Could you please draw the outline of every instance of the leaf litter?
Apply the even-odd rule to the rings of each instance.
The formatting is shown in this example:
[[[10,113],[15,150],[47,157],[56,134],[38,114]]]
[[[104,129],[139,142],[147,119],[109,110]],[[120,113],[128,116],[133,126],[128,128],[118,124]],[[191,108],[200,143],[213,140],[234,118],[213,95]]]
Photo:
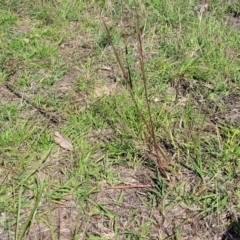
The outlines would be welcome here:
[[[54,136],[53,136],[55,141],[60,147],[69,151],[73,151],[73,146],[70,140],[64,137],[57,131],[55,133],[54,131]]]

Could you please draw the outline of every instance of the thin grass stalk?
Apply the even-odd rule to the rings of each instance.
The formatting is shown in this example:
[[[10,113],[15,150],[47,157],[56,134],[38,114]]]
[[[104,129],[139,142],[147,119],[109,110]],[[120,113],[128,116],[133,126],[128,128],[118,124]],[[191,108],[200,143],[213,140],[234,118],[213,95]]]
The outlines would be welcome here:
[[[18,200],[18,205],[17,216],[16,223],[15,236],[15,240],[19,239],[18,238],[19,233],[19,229],[20,217],[22,199],[23,187],[23,183],[21,182],[19,193]]]
[[[133,96],[133,86],[131,72],[130,65],[128,59],[128,50],[126,42],[124,40],[125,44],[124,42],[125,46],[125,51],[126,59],[127,67],[128,77],[128,81],[127,81],[129,84],[130,91]]]
[[[155,153],[156,153],[155,156],[156,157],[161,170],[162,170],[163,174],[169,179],[169,178],[164,166],[164,163],[167,164],[167,160],[166,156],[164,152],[157,143],[156,138],[153,122],[152,117],[151,110],[148,97],[147,84],[147,80],[145,72],[144,59],[143,54],[142,41],[140,28],[139,23],[139,17],[137,13],[136,12],[137,25],[137,29],[138,35],[137,33],[138,39],[138,49],[140,60],[140,64],[144,89],[146,103],[149,117],[149,121],[150,135],[153,141]],[[162,157],[161,159],[159,155],[158,154],[159,151]]]
[[[165,169],[163,162],[167,163],[166,159],[167,159],[163,151],[158,145],[156,140],[150,106],[148,98],[147,85],[147,79],[145,74],[144,61],[142,47],[141,35],[140,30],[138,17],[137,19],[138,39],[140,60],[141,70],[143,77],[143,78],[145,97],[147,104],[148,113],[149,117],[149,121],[146,120],[135,99],[133,91],[133,86],[132,82],[130,65],[128,61],[128,50],[127,46],[126,41],[124,41],[125,45],[125,49],[127,66],[128,73],[127,75],[124,66],[118,53],[112,41],[110,32],[104,20],[103,21],[105,28],[107,33],[117,61],[119,65],[125,81],[128,87],[131,97],[134,102],[136,108],[140,117],[144,123],[146,127],[148,133],[151,137],[153,141],[153,143],[155,154],[152,152],[152,148],[150,143],[145,133],[145,141],[147,144],[149,151],[148,153],[151,158],[155,158],[157,161],[159,167],[163,175],[169,180],[169,177]],[[160,157],[157,152],[160,152],[162,156],[162,160]]]
[[[132,81],[131,74],[130,66],[127,60],[128,75],[126,72],[120,57],[115,47],[112,42],[111,37],[110,31],[109,30],[104,20],[103,21],[104,25],[107,32],[108,36],[110,40],[110,42],[114,52],[114,54],[118,63],[120,67],[120,69],[123,75],[123,79],[124,79],[129,90],[131,97],[134,102],[136,108],[138,112],[138,113],[146,126],[149,133],[151,133],[151,129],[149,128],[148,124],[139,107],[134,96],[132,85]],[[125,52],[128,53],[127,49],[126,51],[127,46],[125,41]]]
[[[33,208],[30,213],[30,214],[25,223],[23,226],[22,232],[21,232],[19,237],[18,240],[22,240],[24,238],[25,234],[27,231],[33,219],[33,217],[38,207],[42,197],[44,185],[44,183],[39,183],[41,184],[38,190],[38,194]]]
[[[124,78],[127,82],[129,86],[130,86],[130,85],[128,81],[128,75],[127,75],[123,64],[117,51],[114,45],[113,44],[110,32],[104,20],[103,19],[103,23],[107,32],[107,34],[109,38],[110,43],[113,49],[114,53],[115,56],[119,65]]]
[[[142,75],[143,82],[144,88],[145,99],[146,101],[149,118],[150,132],[153,139],[154,145],[156,145],[157,144],[155,135],[155,131],[154,130],[152,117],[150,107],[148,96],[147,87],[147,82],[144,65],[144,61],[143,54],[142,45],[141,34],[139,24],[139,19],[137,14],[137,27],[138,35],[137,33],[138,39],[138,51],[140,59],[140,63]]]

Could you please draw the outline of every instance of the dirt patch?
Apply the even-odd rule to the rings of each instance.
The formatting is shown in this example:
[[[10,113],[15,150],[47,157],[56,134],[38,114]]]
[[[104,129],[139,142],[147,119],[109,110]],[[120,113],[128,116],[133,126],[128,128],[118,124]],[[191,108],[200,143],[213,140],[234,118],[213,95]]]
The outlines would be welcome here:
[[[117,88],[116,84],[108,83],[104,83],[106,84],[103,84],[99,85],[101,84],[96,85],[94,90],[93,95],[95,97],[99,97],[108,96],[114,94],[115,91],[116,93]]]
[[[233,17],[229,17],[227,21],[227,24],[233,28],[240,30],[240,16],[238,17],[231,16]]]
[[[63,60],[68,63],[68,65],[72,67],[73,69],[77,69],[80,70],[79,66],[80,68],[81,63],[83,63],[84,59],[91,57],[95,54],[94,51],[94,44],[92,40],[90,40],[94,38],[90,35],[88,37],[87,33],[84,33],[84,34],[76,36],[74,38],[78,40],[67,39],[62,42],[59,48],[59,52],[62,60]]]
[[[17,104],[19,103],[20,105],[19,99],[16,95],[12,94],[5,86],[6,85],[2,85],[0,86],[1,96],[1,101],[0,103],[1,105],[9,103],[17,103]]]
[[[129,189],[123,190],[109,189],[105,189],[98,193],[92,195],[92,199],[113,215],[118,218],[118,239],[126,239],[128,232],[135,232],[139,234],[147,226],[151,235],[143,239],[175,239],[174,234],[178,231],[180,232],[183,239],[193,239],[197,240],[212,239],[221,239],[226,229],[224,226],[227,220],[225,215],[221,215],[209,218],[199,215],[199,210],[197,206],[189,206],[182,204],[176,204],[169,209],[165,209],[161,206],[171,205],[171,201],[163,197],[160,201],[159,207],[152,207],[149,203],[149,197],[148,193],[149,189]],[[139,184],[137,183],[151,184],[154,174],[147,169],[143,169],[136,171],[126,166],[117,166],[113,168],[114,172],[118,174],[119,179],[117,184]],[[112,226],[113,219],[105,216],[108,214],[102,214],[104,215],[91,218],[91,224],[89,225],[88,232],[99,237],[106,237],[106,233],[115,236]],[[105,228],[102,228],[98,222],[105,222]]]
[[[240,127],[240,95],[236,94],[231,94],[226,97],[223,98],[221,106],[224,106],[224,108],[220,111],[214,114],[212,117],[216,122],[219,122],[223,124],[228,124],[232,125],[236,127]]]
[[[23,13],[21,14],[25,16],[22,19],[21,17],[21,21],[16,25],[18,26],[13,27],[13,29],[14,33],[19,34],[21,34],[29,32],[33,29],[33,26],[31,24],[31,20],[25,15],[24,14],[26,13]]]
[[[238,2],[237,1],[233,1],[232,3],[231,1],[231,5],[229,5],[228,13],[229,17],[226,22],[227,22],[228,25],[233,28],[236,29],[240,30],[240,6]]]
[[[67,196],[59,202],[59,204],[50,203],[46,204],[42,203],[38,210],[38,214],[42,216],[39,218],[34,218],[31,222],[29,229],[25,235],[24,240],[44,239],[53,239],[53,238],[61,240],[67,240],[72,239],[73,236],[78,223],[77,218],[78,220],[78,208],[74,200],[72,195]],[[0,228],[1,240],[6,240],[14,238],[14,231],[4,231],[4,229]],[[27,217],[30,212],[25,210],[24,216],[22,216],[20,226],[27,221]],[[0,224],[4,223],[8,218],[2,213],[0,219]]]
[[[58,203],[60,204],[53,204],[40,208],[40,210],[43,214],[43,218],[48,224],[47,225],[40,221],[36,219],[32,224],[28,233],[24,239],[26,240],[39,239],[52,239],[53,236],[60,240],[67,240],[71,239],[74,235],[75,229],[77,226],[78,212],[78,208],[74,199],[72,195],[67,196]]]

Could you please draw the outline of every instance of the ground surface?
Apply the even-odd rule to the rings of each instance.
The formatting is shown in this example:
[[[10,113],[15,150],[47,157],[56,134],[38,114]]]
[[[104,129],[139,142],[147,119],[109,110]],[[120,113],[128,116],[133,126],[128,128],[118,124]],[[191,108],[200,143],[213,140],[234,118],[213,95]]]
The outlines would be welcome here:
[[[223,239],[240,239],[240,25],[240,6],[238,1],[211,1],[206,5],[199,1],[174,0],[160,1],[153,0],[139,1],[88,1],[54,0],[48,1],[2,0],[0,4],[0,239],[93,239]],[[144,116],[148,117],[139,58],[136,22],[136,14],[139,15],[148,93],[156,137],[168,160],[166,168],[169,180],[164,177],[155,163],[147,153],[145,127],[128,91],[102,21],[108,25],[112,40],[126,68],[125,43],[128,47],[128,62],[133,81],[134,97]],[[60,133],[60,138],[56,139],[56,132]],[[138,188],[130,186],[144,186]]]

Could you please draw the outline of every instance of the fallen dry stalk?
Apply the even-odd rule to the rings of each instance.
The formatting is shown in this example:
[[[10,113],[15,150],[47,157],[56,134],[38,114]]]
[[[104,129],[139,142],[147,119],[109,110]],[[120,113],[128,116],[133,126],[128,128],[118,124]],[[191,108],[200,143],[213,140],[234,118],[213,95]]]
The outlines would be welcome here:
[[[117,189],[115,190],[127,189],[142,188],[152,188],[152,185],[148,184],[136,184],[132,185],[125,185],[113,186],[106,189]]]

